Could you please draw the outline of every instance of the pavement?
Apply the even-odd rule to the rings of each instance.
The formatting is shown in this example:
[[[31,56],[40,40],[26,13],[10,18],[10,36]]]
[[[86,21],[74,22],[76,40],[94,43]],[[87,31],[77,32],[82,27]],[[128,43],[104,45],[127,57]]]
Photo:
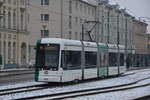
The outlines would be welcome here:
[[[10,84],[21,83],[19,82],[33,81],[34,79],[34,69],[32,68],[21,68],[17,69],[5,69],[0,71],[0,86],[3,85]]]
[[[24,74],[33,74],[34,73],[34,69],[32,68],[20,68],[18,69],[6,69],[0,70],[0,77],[5,77],[17,75]]]

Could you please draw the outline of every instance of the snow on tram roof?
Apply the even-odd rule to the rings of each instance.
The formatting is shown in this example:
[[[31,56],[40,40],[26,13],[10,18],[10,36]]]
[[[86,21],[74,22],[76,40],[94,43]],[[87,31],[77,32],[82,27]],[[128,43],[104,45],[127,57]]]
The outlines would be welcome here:
[[[74,46],[72,45],[77,46],[82,46],[82,44],[80,40],[72,40],[57,38],[42,38],[41,41],[42,44],[47,43],[57,44],[64,45],[69,45],[67,46],[71,45]],[[85,41],[83,42],[86,47],[91,46],[92,47],[96,47],[97,46],[96,42],[89,42]],[[117,45],[115,44],[108,44],[108,47],[111,48],[117,48]],[[119,45],[119,48],[124,48],[124,45]],[[107,45],[104,43],[99,43],[99,45]]]
[[[98,4],[97,0],[80,0],[94,6],[98,5]]]
[[[41,38],[41,43],[46,43],[59,44],[72,45],[81,45],[81,42],[78,40],[70,40],[58,38],[43,38],[42,40]]]
[[[72,40],[57,38],[42,38],[41,41],[42,44],[47,43],[57,44],[66,45],[73,45],[76,46],[74,45],[78,46],[82,46],[82,44],[80,40]],[[92,46],[93,47],[97,46],[95,42],[87,42],[85,41],[83,42],[85,46]]]

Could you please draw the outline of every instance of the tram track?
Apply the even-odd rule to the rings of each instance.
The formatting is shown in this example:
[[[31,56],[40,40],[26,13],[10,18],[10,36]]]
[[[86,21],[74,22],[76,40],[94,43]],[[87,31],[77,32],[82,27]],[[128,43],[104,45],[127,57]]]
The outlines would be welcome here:
[[[150,79],[150,77],[146,77],[146,78],[141,79],[131,83],[125,84],[120,85],[112,86],[97,88],[85,89],[81,90],[69,91],[57,93],[52,94],[48,94],[37,96],[28,97],[16,99],[14,100],[38,100],[42,99],[43,100],[43,99],[50,100],[57,100],[70,98],[82,96],[92,95],[102,93],[106,93],[118,91],[123,91],[137,88],[149,86],[150,84],[150,83],[145,84],[141,85],[136,85],[136,84],[145,80]]]
[[[140,97],[133,100],[149,100],[150,99],[150,95],[142,97]]]
[[[56,86],[58,87],[61,86],[68,86],[73,84],[71,83],[57,84],[53,83],[55,84],[51,83],[53,84],[45,84],[47,83],[43,84],[36,85],[26,86],[13,88],[3,89],[0,90],[0,96],[8,95],[13,94],[25,92],[36,91],[37,90],[41,90],[49,88],[52,88]],[[135,74],[136,73],[129,73],[129,74],[118,76],[121,77],[122,77]],[[86,80],[80,83],[90,82],[95,81],[94,79],[92,80]],[[102,80],[112,79],[115,77],[109,77],[107,78],[103,78]]]
[[[30,92],[40,90],[48,89],[49,88],[53,88],[57,86],[57,87],[68,86],[73,84],[38,84],[40,85],[35,85],[20,87],[12,88],[0,90],[0,96],[9,95],[20,93],[26,92]],[[125,84],[121,85],[114,86],[112,87],[113,86],[101,88],[101,90],[104,89],[113,88],[125,86],[133,85],[143,80],[150,78],[149,76],[148,78],[146,78],[139,80],[135,82]],[[135,73],[131,73],[120,76],[120,77],[132,75],[138,73],[138,72],[133,72]],[[110,78],[105,78],[108,79],[112,79],[112,77]],[[144,72],[145,71],[141,71],[139,72]],[[85,82],[87,82],[86,80]]]
[[[0,96],[12,94],[24,92],[27,92],[36,90],[45,89],[46,87],[45,86],[49,85],[47,84],[39,84],[41,85],[36,85],[26,86],[13,88],[5,89],[0,90]]]

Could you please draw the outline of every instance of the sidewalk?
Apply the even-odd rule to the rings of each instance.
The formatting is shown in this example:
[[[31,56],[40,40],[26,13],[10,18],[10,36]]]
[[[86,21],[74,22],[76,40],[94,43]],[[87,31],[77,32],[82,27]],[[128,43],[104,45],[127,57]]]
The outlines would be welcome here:
[[[24,71],[29,71],[34,69],[32,68],[16,68],[12,69],[4,69],[0,70],[0,74],[2,72],[11,72]]]
[[[24,74],[33,74],[34,73],[34,69],[32,68],[20,68],[18,69],[6,69],[0,70],[0,77],[4,77],[13,76]]]

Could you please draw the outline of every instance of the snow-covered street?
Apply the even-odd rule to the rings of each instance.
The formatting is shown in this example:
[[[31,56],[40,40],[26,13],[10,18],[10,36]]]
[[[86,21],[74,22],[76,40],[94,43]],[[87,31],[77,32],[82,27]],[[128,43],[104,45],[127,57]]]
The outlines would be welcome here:
[[[8,100],[20,98],[33,96],[56,93],[70,91],[80,90],[85,89],[101,87],[107,87],[120,85],[130,83],[132,83],[141,79],[145,78],[150,77],[150,70],[148,69],[147,69],[143,71],[139,71],[138,73],[135,73],[136,71],[131,71],[126,73],[128,74],[130,73],[134,73],[136,74],[133,74],[121,77],[108,79],[104,80],[98,80],[85,83],[81,83],[73,85],[58,87],[48,88],[46,89],[29,92],[19,93],[11,95],[0,96],[0,100]],[[150,86],[146,86],[148,87],[133,89],[129,91],[107,93],[95,95],[84,97],[73,98],[67,99],[70,100],[70,99],[77,100],[99,100],[97,99],[106,100],[126,100],[133,99],[137,97],[145,96],[146,95],[150,95]],[[0,89],[12,88],[17,87],[26,86],[31,85],[40,84],[42,83],[31,82],[27,82],[25,83],[15,84],[13,85],[1,86]],[[142,84],[146,83],[150,83],[150,79],[148,79],[138,83],[139,85]]]

